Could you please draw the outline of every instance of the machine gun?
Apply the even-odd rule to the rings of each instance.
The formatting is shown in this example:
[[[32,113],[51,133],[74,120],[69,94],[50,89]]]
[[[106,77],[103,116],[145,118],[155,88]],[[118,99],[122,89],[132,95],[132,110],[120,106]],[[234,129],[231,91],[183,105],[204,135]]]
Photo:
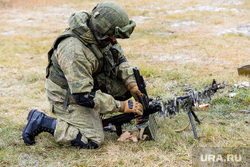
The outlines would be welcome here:
[[[195,121],[199,124],[201,123],[197,116],[196,115],[193,109],[193,107],[195,103],[199,105],[200,105],[200,101],[211,100],[211,96],[215,94],[216,93],[218,89],[222,89],[226,86],[224,82],[217,84],[214,78],[211,86],[207,86],[204,91],[200,92],[189,88],[184,88],[187,93],[187,95],[173,98],[175,99],[167,100],[163,100],[159,97],[157,97],[156,101],[161,104],[161,106],[162,112],[159,112],[159,117],[163,116],[166,117],[166,116],[171,118],[179,113],[181,109],[188,114],[189,119],[191,124],[195,139],[198,140],[198,138],[196,130],[193,119],[194,116]]]
[[[189,88],[186,88],[187,95],[176,97],[173,99],[165,101],[158,97],[155,99],[149,98],[146,90],[146,85],[142,76],[141,76],[138,68],[134,67],[133,69],[136,80],[138,87],[142,94],[139,98],[139,102],[143,105],[143,115],[139,116],[132,113],[121,114],[104,119],[102,121],[104,129],[106,129],[111,125],[115,125],[117,134],[119,137],[122,133],[122,125],[126,123],[130,123],[132,119],[136,119],[137,123],[136,127],[140,130],[143,130],[145,135],[146,133],[151,139],[155,139],[156,131],[158,127],[155,118],[154,113],[158,112],[159,117],[163,116],[172,117],[176,115],[181,109],[187,112],[193,131],[195,139],[198,140],[198,138],[196,130],[193,119],[200,124],[200,121],[192,108],[196,102],[199,106],[201,100],[211,99],[211,96],[216,93],[218,89],[224,88],[225,86],[224,82],[219,84],[216,84],[215,78],[211,85],[206,87],[204,91],[200,92],[194,90]]]
[[[146,89],[146,85],[143,78],[140,74],[139,70],[137,67],[133,67],[133,70],[134,74],[138,87],[142,94],[139,98],[139,102],[143,105],[143,115],[141,116],[136,115],[132,113],[127,113],[118,115],[105,119],[102,120],[103,125],[104,129],[109,126],[111,125],[115,125],[117,134],[119,137],[122,133],[122,127],[121,127],[123,124],[131,122],[131,120],[136,119],[137,123],[136,127],[140,130],[143,130],[145,135],[146,133],[151,139],[155,139],[156,133],[156,131],[158,127],[155,119],[153,113],[160,112],[162,111],[160,103],[157,103],[153,98],[149,98]]]

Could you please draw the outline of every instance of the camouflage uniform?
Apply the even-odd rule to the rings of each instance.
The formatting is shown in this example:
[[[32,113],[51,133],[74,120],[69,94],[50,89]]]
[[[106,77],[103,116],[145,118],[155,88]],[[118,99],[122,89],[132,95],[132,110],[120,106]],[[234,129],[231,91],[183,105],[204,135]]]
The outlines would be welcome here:
[[[76,138],[79,131],[82,135],[81,141],[86,144],[88,139],[90,139],[99,145],[103,143],[104,139],[103,129],[100,117],[100,113],[104,114],[108,113],[119,112],[120,102],[118,101],[129,97],[128,95],[127,84],[135,81],[133,74],[133,70],[127,62],[119,43],[115,42],[110,44],[104,48],[99,48],[93,34],[92,33],[87,25],[87,21],[90,17],[90,13],[84,11],[80,11],[72,15],[69,20],[69,28],[57,38],[48,55],[49,59],[49,63],[47,69],[46,85],[45,86],[52,111],[57,118],[57,121],[54,136],[57,142],[70,145],[70,141]],[[85,92],[90,93],[94,91],[95,95],[93,98],[95,104],[93,108],[85,107],[77,104],[72,94]],[[67,108],[63,108],[67,90],[70,90],[69,101],[68,99]]]

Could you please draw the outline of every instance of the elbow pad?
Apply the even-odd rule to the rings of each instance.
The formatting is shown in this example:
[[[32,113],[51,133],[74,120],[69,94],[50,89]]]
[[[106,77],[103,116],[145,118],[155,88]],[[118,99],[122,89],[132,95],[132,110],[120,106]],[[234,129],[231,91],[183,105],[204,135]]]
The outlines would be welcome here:
[[[86,97],[87,93],[79,93],[73,94],[75,100],[77,104],[81,105],[82,106],[90,108],[94,108],[95,104],[94,99],[95,95],[95,91],[93,91],[89,93],[87,99]]]

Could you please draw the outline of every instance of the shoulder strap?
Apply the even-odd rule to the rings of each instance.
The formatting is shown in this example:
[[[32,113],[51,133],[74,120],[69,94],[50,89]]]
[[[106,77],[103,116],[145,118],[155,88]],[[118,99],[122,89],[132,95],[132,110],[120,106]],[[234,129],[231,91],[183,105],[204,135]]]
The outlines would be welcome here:
[[[99,63],[98,69],[97,70],[93,75],[93,76],[97,76],[99,73],[103,71],[103,55],[99,49],[96,44],[92,44],[91,46],[90,44],[90,50],[93,52],[97,59]]]

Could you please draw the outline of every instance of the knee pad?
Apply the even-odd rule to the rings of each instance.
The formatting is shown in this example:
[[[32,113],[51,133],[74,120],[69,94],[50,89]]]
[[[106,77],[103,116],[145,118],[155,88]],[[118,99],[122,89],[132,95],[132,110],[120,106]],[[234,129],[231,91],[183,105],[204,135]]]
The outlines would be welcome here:
[[[71,145],[82,149],[82,148],[89,149],[95,149],[99,148],[99,145],[92,141],[93,140],[88,139],[88,143],[83,143],[81,140],[82,136],[83,135],[79,132],[76,138],[77,139],[75,139],[71,141]]]

